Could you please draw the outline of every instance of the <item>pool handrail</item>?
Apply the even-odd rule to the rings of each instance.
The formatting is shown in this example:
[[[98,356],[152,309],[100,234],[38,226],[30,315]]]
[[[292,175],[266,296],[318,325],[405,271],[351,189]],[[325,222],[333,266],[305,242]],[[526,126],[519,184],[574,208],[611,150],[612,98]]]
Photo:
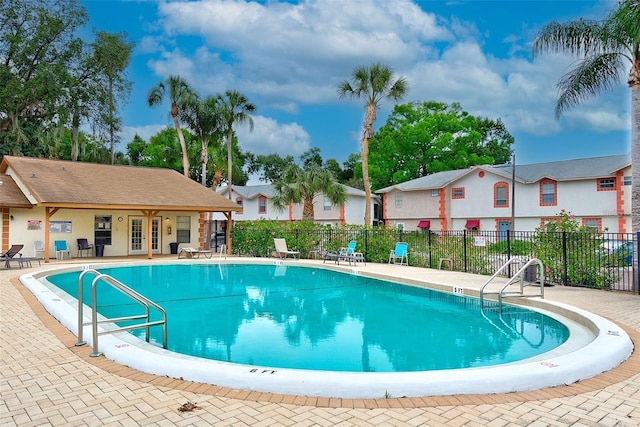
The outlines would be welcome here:
[[[531,258],[501,287],[499,291],[485,291],[485,288],[505,269],[512,264],[521,264],[522,260],[513,256],[503,265],[484,283],[480,289],[480,302],[481,310],[484,306],[484,296],[491,294],[498,296],[498,305],[500,310],[502,310],[502,300],[506,297],[537,297],[544,298],[545,269],[542,261],[535,257]],[[529,285],[525,285],[524,275],[527,269],[535,264],[540,268],[540,290],[539,294],[524,294],[524,287]],[[511,285],[516,283],[516,278],[519,283],[519,291],[505,293],[506,289]]]
[[[150,300],[111,276],[101,273],[94,269],[88,268],[79,275],[78,284],[78,342],[74,345],[81,346],[87,343],[83,341],[83,327],[87,325],[92,325],[93,339],[93,353],[89,354],[92,358],[102,355],[98,350],[98,336],[101,335],[141,328],[145,328],[146,341],[149,342],[149,327],[152,326],[162,325],[162,342],[163,348],[167,348],[166,312],[161,306]],[[105,319],[98,321],[97,304],[97,284],[101,281],[118,290],[143,306],[145,310],[145,314]],[[83,277],[87,274],[92,274],[96,275],[92,282],[92,293],[91,304],[92,314],[90,322],[83,322]],[[122,326],[112,329],[99,332],[97,327],[98,323],[111,323],[138,319],[147,319],[144,323],[126,326]],[[149,321],[150,306],[156,309],[161,315],[161,320],[153,321]]]

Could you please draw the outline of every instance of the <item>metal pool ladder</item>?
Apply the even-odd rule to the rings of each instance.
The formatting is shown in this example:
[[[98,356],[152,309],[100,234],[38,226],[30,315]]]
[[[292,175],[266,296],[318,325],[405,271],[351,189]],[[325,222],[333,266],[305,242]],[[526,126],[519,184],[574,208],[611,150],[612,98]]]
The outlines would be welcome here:
[[[537,258],[531,258],[497,291],[487,291],[486,288],[495,278],[512,264],[520,265],[523,261],[518,258],[511,258],[490,277],[483,285],[480,290],[480,301],[481,309],[484,308],[484,300],[485,295],[497,295],[499,309],[502,310],[502,302],[503,298],[512,297],[539,297],[544,298],[544,293],[545,273],[543,263]],[[539,267],[540,274],[538,279],[540,280],[539,293],[533,294],[529,293],[525,293],[525,287],[536,286],[536,284],[525,281],[525,273],[529,267],[536,265],[536,271]],[[519,289],[515,290],[507,291],[507,288],[515,283],[519,283]]]
[[[158,325],[162,325],[162,346],[166,349],[167,345],[166,312],[162,307],[110,276],[99,272],[92,268],[88,268],[81,273],[78,280],[78,341],[74,346],[81,346],[87,344],[83,339],[83,327],[87,325],[92,325],[93,339],[93,352],[89,355],[94,358],[103,354],[98,351],[98,336],[122,331],[145,328],[146,341],[149,342],[149,327]],[[100,282],[105,283],[116,289],[144,307],[145,314],[128,316],[98,320],[97,307],[98,298],[97,285]],[[93,280],[91,286],[91,305],[92,313],[90,322],[83,322],[83,277],[88,274],[92,274],[96,276]],[[145,319],[144,323],[118,327],[111,329],[98,332],[98,323],[112,323],[139,319]],[[149,317],[150,313],[150,308],[153,308],[161,314],[161,320],[150,321]]]

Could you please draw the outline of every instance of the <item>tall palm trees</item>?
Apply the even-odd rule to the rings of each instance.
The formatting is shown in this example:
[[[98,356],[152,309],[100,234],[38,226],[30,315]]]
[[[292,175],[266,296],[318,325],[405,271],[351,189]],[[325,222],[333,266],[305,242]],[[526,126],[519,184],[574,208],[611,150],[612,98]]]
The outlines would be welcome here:
[[[186,144],[184,138],[180,124],[180,116],[185,106],[192,101],[195,95],[194,92],[188,84],[181,76],[171,75],[165,81],[161,81],[158,85],[151,90],[148,96],[148,106],[154,106],[163,102],[164,95],[168,96],[171,106],[170,113],[174,121],[174,123],[182,149],[184,175],[189,178],[189,162]]]
[[[393,73],[390,67],[377,63],[370,66],[359,66],[354,69],[352,75],[352,80],[340,83],[338,87],[338,94],[340,98],[348,97],[361,99],[365,99],[365,114],[361,144],[361,156],[365,196],[365,210],[364,221],[365,225],[371,225],[371,191],[368,167],[369,140],[373,135],[373,126],[376,120],[379,104],[385,97],[398,101],[402,99],[408,91],[408,81],[404,78],[393,79]]]
[[[201,185],[206,186],[207,165],[209,158],[209,144],[211,141],[220,143],[221,135],[222,118],[219,98],[215,96],[209,96],[202,100],[194,97],[192,101],[187,104],[187,110],[184,119],[190,130],[200,139],[201,145]],[[214,178],[213,189],[215,190],[217,185]]]
[[[632,230],[636,232],[640,231],[640,0],[622,0],[614,10],[602,21],[591,21],[580,19],[563,24],[555,22],[550,23],[540,30],[534,42],[534,56],[546,51],[569,54],[580,58],[560,80],[557,86],[560,90],[560,95],[556,105],[556,117],[587,98],[612,88],[625,71],[630,62],[630,70],[628,76],[628,84],[632,92],[632,165],[633,169],[632,184]]]
[[[233,124],[243,124],[248,123],[252,132],[253,128],[253,120],[250,114],[254,112],[256,108],[246,97],[237,91],[233,90],[227,90],[224,94],[219,96],[221,104],[221,112],[223,119],[223,130],[226,134],[227,140],[228,183],[228,196],[230,201],[232,197],[232,177],[233,173],[232,160],[232,150]]]
[[[329,198],[334,205],[343,205],[346,201],[346,189],[340,184],[339,184],[332,173],[318,165],[314,164],[303,169],[295,165],[288,168],[283,175],[282,179],[273,183],[275,192],[272,202],[276,208],[282,209],[290,203],[298,203],[303,202],[303,220],[314,221],[314,199],[320,193],[324,193],[325,197]]]

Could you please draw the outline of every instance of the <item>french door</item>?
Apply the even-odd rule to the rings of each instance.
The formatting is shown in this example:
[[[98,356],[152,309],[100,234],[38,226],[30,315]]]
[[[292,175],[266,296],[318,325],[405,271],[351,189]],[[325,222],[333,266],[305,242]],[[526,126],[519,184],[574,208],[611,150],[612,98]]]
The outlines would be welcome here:
[[[128,251],[130,255],[141,255],[147,253],[148,238],[151,238],[152,252],[154,254],[161,254],[160,230],[161,217],[155,217],[152,222],[151,236],[147,236],[148,232],[147,222],[147,218],[143,216],[129,216],[129,249]]]

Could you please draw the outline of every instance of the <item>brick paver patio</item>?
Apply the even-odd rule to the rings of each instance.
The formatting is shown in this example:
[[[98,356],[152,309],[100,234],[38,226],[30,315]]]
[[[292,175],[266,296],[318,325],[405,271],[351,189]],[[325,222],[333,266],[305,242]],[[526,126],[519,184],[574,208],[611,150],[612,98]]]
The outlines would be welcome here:
[[[133,426],[137,425],[160,426],[244,426],[438,426],[442,425],[463,426],[640,426],[640,356],[637,352],[618,368],[597,377],[566,386],[520,393],[412,398],[366,399],[334,399],[270,394],[228,389],[142,373],[116,364],[104,358],[89,358],[90,348],[73,346],[77,339],[46,312],[31,293],[20,284],[17,277],[26,270],[0,270],[0,395],[0,426]],[[614,292],[562,287],[546,288],[546,299],[574,305],[612,320],[624,328],[637,346],[640,341],[640,296]],[[429,277],[440,282],[476,287],[486,279],[477,276],[407,267],[368,264],[365,268],[373,270],[395,268],[396,275]],[[184,412],[178,410],[188,402],[195,403],[197,409]]]

